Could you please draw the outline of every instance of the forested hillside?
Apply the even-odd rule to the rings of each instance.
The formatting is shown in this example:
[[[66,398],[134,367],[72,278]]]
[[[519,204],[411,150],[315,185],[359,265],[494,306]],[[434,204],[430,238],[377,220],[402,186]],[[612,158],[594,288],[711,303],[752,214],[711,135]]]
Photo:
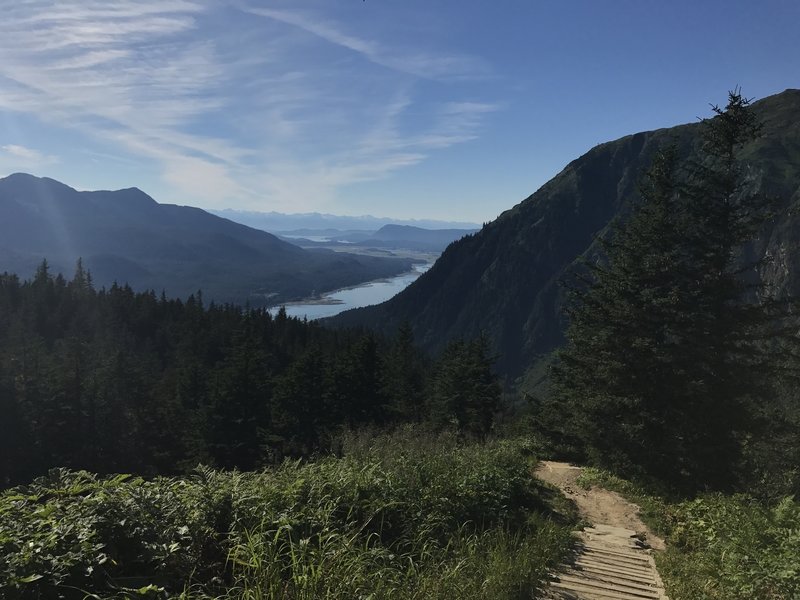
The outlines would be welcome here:
[[[112,191],[80,192],[55,180],[17,173],[0,180],[0,271],[14,272],[23,277],[31,276],[42,259],[50,260],[52,272],[69,276],[77,259],[81,257],[98,285],[128,284],[136,291],[165,290],[169,297],[185,297],[201,288],[207,300],[266,306],[401,273],[411,269],[411,261],[401,258],[365,256],[319,250],[307,251],[267,233],[215,216],[197,208],[159,203],[137,188]]]
[[[403,321],[411,322],[416,338],[428,350],[438,350],[451,338],[486,332],[499,355],[498,366],[503,373],[515,378],[562,344],[566,322],[562,309],[566,297],[560,283],[582,258],[602,255],[599,239],[615,219],[624,219],[638,198],[638,183],[658,149],[674,143],[680,166],[695,158],[700,143],[698,123],[627,136],[595,147],[572,163],[534,194],[472,235],[453,243],[430,270],[396,297],[381,305],[348,311],[331,320],[340,325],[363,325],[389,332]],[[768,254],[774,259],[760,267],[766,283],[797,293],[800,289],[800,225],[798,213],[793,208],[800,198],[800,90],[789,90],[754,103],[753,110],[763,125],[760,137],[748,143],[741,153],[755,188],[780,199],[776,218],[765,225],[754,248],[757,256]]]
[[[332,440],[345,428],[427,421],[438,427],[454,427],[481,436],[490,429],[501,396],[484,339],[454,343],[436,364],[417,351],[407,326],[386,339],[367,333],[332,331],[279,314],[274,318],[266,311],[204,302],[199,295],[180,301],[118,285],[96,291],[80,262],[71,281],[51,274],[44,262],[30,282],[9,274],[0,275],[0,467],[0,485],[27,481],[53,467],[147,474],[179,473],[203,463],[225,468],[251,469],[290,456],[305,456],[331,448]]]

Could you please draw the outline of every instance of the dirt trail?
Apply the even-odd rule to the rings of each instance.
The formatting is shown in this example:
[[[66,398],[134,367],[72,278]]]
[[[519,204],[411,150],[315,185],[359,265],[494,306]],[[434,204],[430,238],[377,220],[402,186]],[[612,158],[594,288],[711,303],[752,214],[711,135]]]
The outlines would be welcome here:
[[[664,541],[652,533],[639,517],[639,507],[629,502],[618,494],[595,486],[586,491],[576,483],[582,468],[564,463],[545,461],[540,463],[536,471],[537,477],[555,486],[576,503],[581,517],[593,525],[576,534],[579,540],[576,553],[571,562],[555,573],[547,592],[547,598],[565,600],[667,600],[664,589],[651,554],[651,549],[664,550]]]
[[[593,524],[601,524],[633,530],[642,537],[651,548],[662,551],[665,547],[663,540],[651,532],[639,517],[639,507],[627,500],[617,493],[595,486],[587,490],[577,484],[577,479],[581,472],[581,468],[563,462],[541,461],[537,467],[536,476],[546,482],[556,486],[569,498],[575,502],[582,518]]]

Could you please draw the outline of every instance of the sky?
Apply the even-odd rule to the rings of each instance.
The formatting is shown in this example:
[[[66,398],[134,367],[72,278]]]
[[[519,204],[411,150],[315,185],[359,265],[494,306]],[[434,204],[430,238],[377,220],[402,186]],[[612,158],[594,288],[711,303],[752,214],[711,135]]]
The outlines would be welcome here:
[[[796,0],[581,0],[58,0],[3,0],[0,27],[0,176],[19,171],[52,177],[79,189],[140,188],[159,201],[207,208],[464,220],[485,223],[528,196],[570,162],[597,144],[635,132],[689,122],[709,115],[709,103],[725,104],[727,90],[739,85],[747,97],[759,98],[800,86],[800,3]]]

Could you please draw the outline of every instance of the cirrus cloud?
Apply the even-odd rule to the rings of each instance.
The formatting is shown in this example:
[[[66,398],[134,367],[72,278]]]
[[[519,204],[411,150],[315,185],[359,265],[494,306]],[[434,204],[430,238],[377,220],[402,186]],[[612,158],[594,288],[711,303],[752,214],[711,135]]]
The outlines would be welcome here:
[[[108,148],[147,169],[154,168],[172,200],[212,207],[317,209],[330,202],[345,185],[378,179],[423,161],[435,152],[476,138],[486,117],[500,105],[467,97],[458,83],[489,75],[489,64],[477,57],[424,49],[424,44],[383,43],[354,34],[328,14],[295,8],[289,10],[262,3],[255,6],[195,0],[133,1],[72,0],[56,3],[35,0],[10,6],[0,24],[0,113],[33,115],[56,135],[65,130],[76,131],[99,147],[83,149],[99,158]],[[17,144],[4,145],[1,167],[13,159],[30,166],[46,166],[56,160],[47,150],[39,151]],[[445,90],[432,100],[419,93],[417,81],[435,82]]]

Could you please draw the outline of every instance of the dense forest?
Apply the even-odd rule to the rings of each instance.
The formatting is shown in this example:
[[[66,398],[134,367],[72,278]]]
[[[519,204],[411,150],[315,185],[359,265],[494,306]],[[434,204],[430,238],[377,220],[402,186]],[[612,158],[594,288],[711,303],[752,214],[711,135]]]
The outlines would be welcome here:
[[[86,469],[101,473],[126,472],[149,475],[181,473],[200,464],[245,470],[330,449],[342,429],[426,421],[481,437],[489,431],[500,403],[500,389],[486,338],[454,342],[436,363],[416,350],[409,327],[401,327],[391,340],[368,333],[326,330],[315,324],[287,317],[281,310],[274,318],[265,310],[204,303],[200,292],[183,301],[148,292],[137,293],[125,285],[96,290],[80,261],[71,280],[52,275],[43,261],[32,280],[23,281],[13,274],[0,275],[0,411],[3,416],[0,435],[0,485],[25,482],[53,467]]]

